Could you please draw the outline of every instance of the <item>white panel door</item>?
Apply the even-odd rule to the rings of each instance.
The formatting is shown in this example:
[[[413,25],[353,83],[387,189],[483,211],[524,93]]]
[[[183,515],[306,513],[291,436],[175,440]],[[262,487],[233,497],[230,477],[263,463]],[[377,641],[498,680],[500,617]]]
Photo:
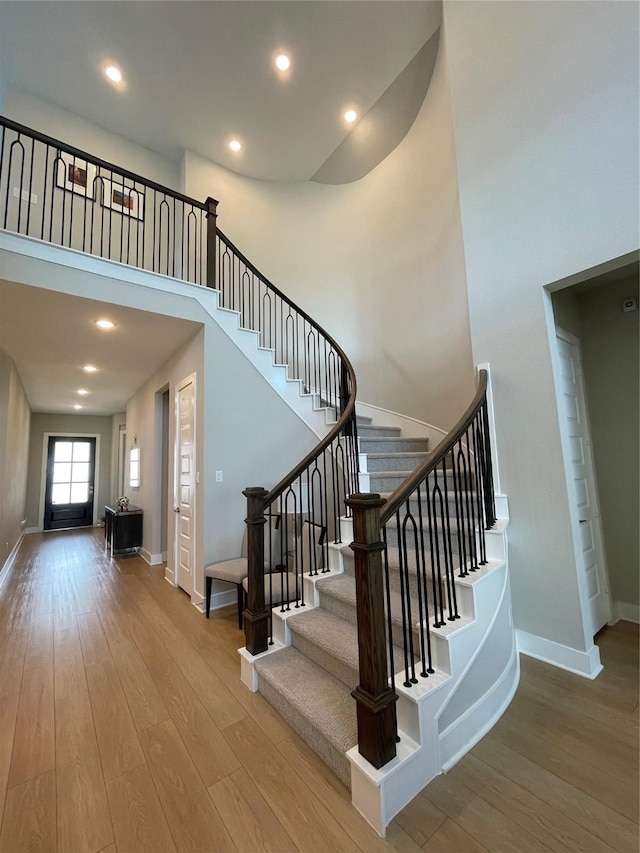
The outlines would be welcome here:
[[[196,489],[195,460],[195,436],[194,383],[190,380],[177,388],[176,399],[176,440],[177,444],[176,501],[175,507],[176,523],[175,550],[176,584],[191,595],[194,588],[195,540],[195,499]]]
[[[558,348],[560,360],[560,381],[569,440],[571,469],[573,477],[573,497],[577,511],[579,527],[578,532],[582,563],[581,572],[589,603],[590,635],[594,635],[610,620],[610,604],[600,521],[582,372],[579,345],[567,333],[558,333]]]

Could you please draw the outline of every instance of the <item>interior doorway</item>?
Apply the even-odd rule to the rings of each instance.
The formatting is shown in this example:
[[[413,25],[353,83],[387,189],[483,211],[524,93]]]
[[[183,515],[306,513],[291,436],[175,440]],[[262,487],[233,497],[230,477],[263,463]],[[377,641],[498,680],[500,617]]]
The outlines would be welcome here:
[[[636,252],[558,282],[549,287],[549,330],[568,493],[572,500],[570,510],[585,636],[587,644],[604,621],[616,622],[619,618],[640,623],[640,577],[637,570],[640,559],[637,531],[640,508],[639,408],[640,369],[639,303],[640,266]],[[575,394],[566,386],[568,377],[575,373],[579,381],[582,402],[572,398],[573,424],[568,423],[564,393]],[[582,456],[594,468],[593,489],[581,478]],[[586,438],[571,433],[582,410],[589,431]],[[609,587],[607,612],[603,591]],[[601,561],[598,555],[600,549],[605,553]]]
[[[175,518],[175,583],[191,596],[194,591],[194,573],[196,549],[196,485],[195,456],[196,452],[195,383],[195,373],[177,385],[175,412],[176,421],[175,436],[176,451],[175,498],[174,510]]]
[[[96,437],[78,437],[49,435],[47,446],[47,455],[43,526],[44,530],[56,530],[77,527],[92,526],[94,517],[94,497],[95,475]]]
[[[569,445],[569,463],[572,486],[569,490],[578,523],[578,538],[577,549],[579,557],[580,580],[583,585],[586,598],[587,612],[582,615],[588,623],[588,633],[591,638],[611,619],[611,610],[608,575],[606,565],[591,436],[583,377],[582,359],[579,338],[556,326],[560,369],[557,378],[564,405],[561,411]]]

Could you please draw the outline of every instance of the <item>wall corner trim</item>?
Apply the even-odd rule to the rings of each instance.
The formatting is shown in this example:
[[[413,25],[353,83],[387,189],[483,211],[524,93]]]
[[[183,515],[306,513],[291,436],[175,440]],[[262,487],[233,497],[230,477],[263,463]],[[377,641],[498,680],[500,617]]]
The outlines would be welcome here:
[[[615,624],[620,620],[631,622],[636,624],[640,624],[640,605],[633,603],[618,601],[614,601],[613,604],[612,620],[610,624]]]
[[[600,661],[599,648],[594,644],[587,651],[581,651],[521,630],[516,630],[517,649],[521,653],[592,680],[602,671],[603,667]]]

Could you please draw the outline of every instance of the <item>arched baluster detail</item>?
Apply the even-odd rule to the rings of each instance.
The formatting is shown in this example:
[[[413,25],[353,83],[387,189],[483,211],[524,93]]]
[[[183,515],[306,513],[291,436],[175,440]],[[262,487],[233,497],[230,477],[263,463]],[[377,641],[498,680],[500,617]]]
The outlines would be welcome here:
[[[420,540],[417,555],[417,575],[418,597],[421,604],[420,618],[421,624],[421,647],[422,669],[420,675],[425,678],[434,673],[432,662],[432,655],[430,631],[430,621],[428,597],[427,550],[425,546],[424,525],[425,521],[423,513],[422,488],[425,484],[419,484],[415,492],[418,509],[418,528]]]

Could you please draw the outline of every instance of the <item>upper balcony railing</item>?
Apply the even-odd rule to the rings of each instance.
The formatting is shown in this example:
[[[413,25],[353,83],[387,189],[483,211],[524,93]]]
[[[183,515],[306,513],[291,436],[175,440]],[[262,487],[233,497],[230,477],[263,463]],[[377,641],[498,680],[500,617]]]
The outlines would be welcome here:
[[[216,200],[211,198],[202,203],[99,158],[0,116],[0,216],[2,229],[196,284],[215,286],[216,266]]]

